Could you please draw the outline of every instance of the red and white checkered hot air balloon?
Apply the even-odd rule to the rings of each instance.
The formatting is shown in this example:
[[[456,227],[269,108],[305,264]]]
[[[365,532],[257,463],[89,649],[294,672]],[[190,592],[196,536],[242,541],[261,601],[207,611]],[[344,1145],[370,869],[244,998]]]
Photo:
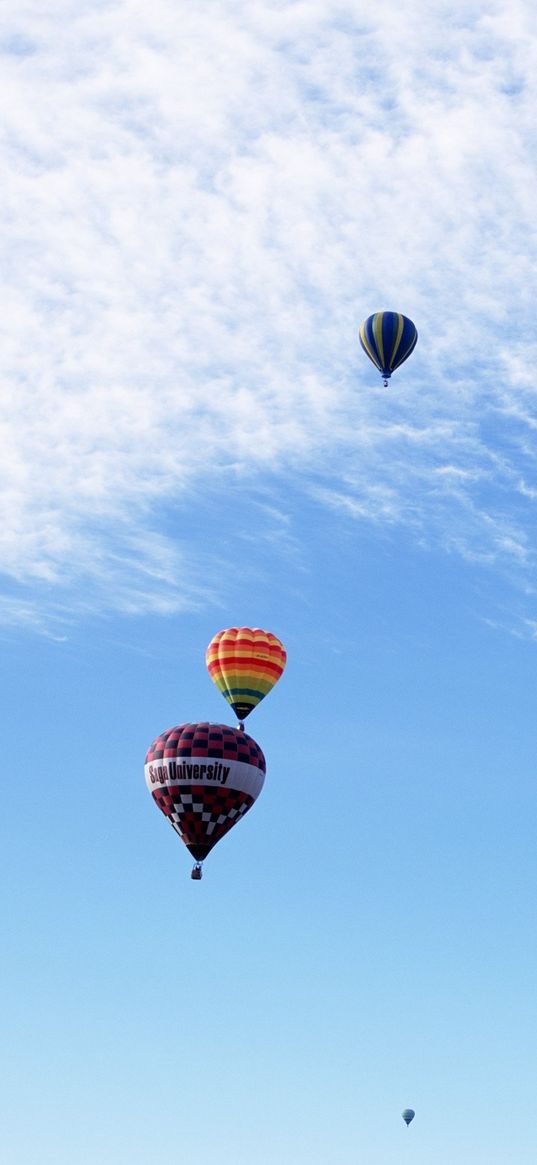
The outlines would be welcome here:
[[[266,764],[261,748],[243,729],[207,722],[183,724],[167,730],[157,737],[148,751],[145,763],[145,780],[154,800],[195,859],[192,877],[197,880],[201,879],[201,863],[216,844],[249,810],[261,792],[265,778]]]

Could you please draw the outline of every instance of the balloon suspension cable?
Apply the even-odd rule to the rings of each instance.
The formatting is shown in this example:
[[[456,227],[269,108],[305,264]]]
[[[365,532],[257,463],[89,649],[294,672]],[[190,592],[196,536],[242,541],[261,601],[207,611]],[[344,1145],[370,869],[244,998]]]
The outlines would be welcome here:
[[[195,862],[191,872],[191,880],[201,880],[203,871],[202,870],[202,862]]]

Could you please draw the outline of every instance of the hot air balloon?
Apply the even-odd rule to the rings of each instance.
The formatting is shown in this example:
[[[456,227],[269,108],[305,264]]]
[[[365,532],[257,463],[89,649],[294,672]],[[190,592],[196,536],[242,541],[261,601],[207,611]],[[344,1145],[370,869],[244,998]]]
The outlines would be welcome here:
[[[409,1108],[404,1110],[401,1115],[403,1119],[408,1127],[411,1122],[415,1116],[415,1111]]]
[[[266,769],[265,757],[257,743],[241,729],[208,722],[182,724],[167,730],[157,737],[147,752],[145,764],[145,780],[154,800],[195,859],[192,876],[196,881],[201,878],[203,860],[220,839],[247,813],[262,790]]]
[[[381,373],[384,379],[384,387],[388,387],[388,381],[391,375],[411,354],[417,342],[418,334],[414,323],[408,318],[400,313],[384,311],[375,313],[361,323],[359,335],[361,345],[369,358]]]
[[[269,632],[256,628],[234,627],[218,632],[211,641],[206,651],[206,663],[210,675],[219,690],[235,712],[241,723],[270,691],[283,672],[286,661],[286,651],[278,638]]]

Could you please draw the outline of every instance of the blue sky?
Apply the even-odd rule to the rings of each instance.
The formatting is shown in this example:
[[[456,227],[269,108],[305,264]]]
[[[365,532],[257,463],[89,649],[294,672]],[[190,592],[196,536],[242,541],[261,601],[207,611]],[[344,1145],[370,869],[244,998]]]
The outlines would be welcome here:
[[[536,602],[535,209],[536,16],[528,0],[500,3],[320,3],[136,3],[28,3],[2,18],[0,44],[9,93],[5,119],[2,263],[6,286],[2,321],[0,604],[5,812],[3,817],[3,1157],[9,1165],[171,1165],[182,1159],[244,1164],[508,1165],[536,1158],[535,719]],[[204,669],[204,648],[217,629],[238,624],[266,627],[284,640],[290,661],[280,684],[247,724],[268,758],[266,786],[254,810],[210,855],[201,885],[189,881],[190,857],[152,804],[143,781],[144,752],[161,729],[192,719],[234,722]],[[382,307],[402,310],[418,325],[418,347],[386,389],[358,346],[359,321]],[[418,1115],[407,1132],[399,1114],[409,1105]]]

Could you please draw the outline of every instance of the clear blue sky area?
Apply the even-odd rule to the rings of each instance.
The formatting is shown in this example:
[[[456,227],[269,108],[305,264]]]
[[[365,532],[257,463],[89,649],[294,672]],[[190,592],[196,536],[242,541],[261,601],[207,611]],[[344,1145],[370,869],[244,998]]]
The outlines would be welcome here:
[[[535,804],[533,706],[535,646],[491,628],[478,615],[488,576],[392,537],[379,542],[355,528],[321,522],[312,507],[301,515],[309,547],[300,571],[243,595],[239,577],[233,609],[171,618],[101,620],[76,629],[67,643],[13,638],[3,693],[6,771],[3,998],[9,1001],[5,1029],[5,1131],[10,1165],[38,1161],[143,1165],[193,1159],[237,1163],[354,1161],[489,1165],[531,1159],[535,1014]],[[141,774],[145,749],[161,729],[193,718],[235,722],[204,671],[204,649],[213,632],[240,619],[274,629],[289,647],[289,666],[279,685],[247,724],[268,758],[267,785],[249,817],[210,854],[201,885],[189,880],[190,855],[152,804]],[[399,1115],[410,1104],[418,1114],[408,1133]]]

